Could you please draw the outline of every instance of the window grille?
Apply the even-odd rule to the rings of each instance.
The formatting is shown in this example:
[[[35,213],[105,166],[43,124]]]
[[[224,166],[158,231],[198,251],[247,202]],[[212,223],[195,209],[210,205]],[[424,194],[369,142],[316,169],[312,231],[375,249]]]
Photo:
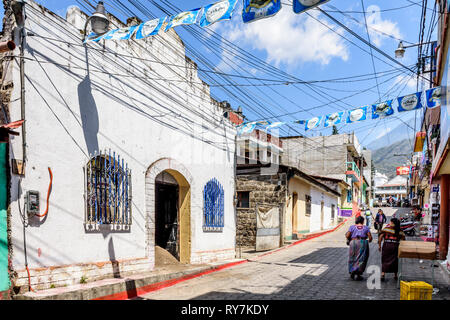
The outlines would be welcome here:
[[[335,205],[333,205],[335,204],[331,205],[331,219],[334,220],[335,218]]]
[[[213,231],[221,230],[224,226],[224,190],[220,183],[214,178],[207,183],[204,188],[203,194],[204,198],[204,219],[203,226],[204,230]]]
[[[305,213],[306,216],[310,216],[311,214],[312,199],[311,196],[307,195],[305,195],[306,208]]]
[[[95,154],[88,162],[85,167],[85,224],[96,224],[131,225],[132,221],[131,208],[132,189],[131,188],[131,171],[126,163],[115,153],[106,152]]]
[[[250,193],[249,191],[246,191],[242,192],[237,192],[237,207],[240,208],[249,208],[250,206]]]

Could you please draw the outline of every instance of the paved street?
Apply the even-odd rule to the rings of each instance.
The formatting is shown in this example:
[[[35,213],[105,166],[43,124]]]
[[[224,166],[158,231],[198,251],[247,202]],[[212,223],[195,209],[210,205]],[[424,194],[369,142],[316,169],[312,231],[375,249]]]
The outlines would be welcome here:
[[[387,281],[381,283],[381,289],[368,289],[366,281],[354,281],[350,279],[347,269],[348,249],[343,236],[353,222],[353,218],[335,232],[305,242],[235,267],[186,281],[171,287],[150,293],[140,297],[147,299],[184,299],[254,300],[272,299],[277,300],[321,299],[332,300],[336,299],[367,300],[399,300],[400,293],[392,274],[387,274]],[[413,278],[406,280],[422,280],[431,282],[430,263],[425,262],[421,264],[417,261],[409,264],[405,270],[405,275]],[[381,257],[376,244],[377,233],[373,232],[374,240],[370,247],[370,257],[368,266],[381,266]],[[448,290],[441,284],[441,291],[432,299],[449,299]],[[410,209],[384,208],[385,213],[390,216],[394,213],[401,213]],[[438,268],[436,268],[437,280],[440,275]]]

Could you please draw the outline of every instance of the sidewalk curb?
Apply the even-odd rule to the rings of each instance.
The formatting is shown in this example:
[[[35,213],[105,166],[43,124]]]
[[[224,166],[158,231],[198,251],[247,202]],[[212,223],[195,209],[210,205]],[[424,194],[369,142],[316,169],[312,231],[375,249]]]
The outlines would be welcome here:
[[[254,259],[242,259],[244,260],[224,264],[214,267],[209,270],[184,276],[177,278],[160,282],[155,283],[140,287],[133,290],[128,290],[105,296],[99,297],[92,300],[123,300],[133,298],[145,294],[163,289],[185,281],[206,275],[215,272],[229,268],[252,261]],[[288,248],[299,244],[312,239],[317,238],[326,234],[333,232],[337,230],[348,221],[352,217],[349,217],[334,228],[317,234],[311,237],[305,238],[288,245],[269,252],[256,257],[257,260],[262,257]]]
[[[211,269],[197,273],[195,273],[172,279],[154,283],[131,290],[123,291],[109,295],[96,298],[91,300],[124,300],[134,298],[147,293],[160,290],[161,289],[172,286],[178,283],[182,282],[215,272],[241,264],[248,262],[248,260],[241,260],[213,267]]]

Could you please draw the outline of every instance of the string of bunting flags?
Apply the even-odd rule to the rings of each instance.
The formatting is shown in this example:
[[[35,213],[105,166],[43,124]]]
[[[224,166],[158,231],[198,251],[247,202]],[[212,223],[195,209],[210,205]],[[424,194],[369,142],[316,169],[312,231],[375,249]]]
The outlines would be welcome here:
[[[395,113],[394,108],[395,100],[389,100],[381,103],[365,106],[351,110],[331,113],[323,116],[318,116],[308,120],[296,120],[289,122],[274,122],[267,120],[248,122],[237,127],[238,131],[238,135],[249,134],[258,126],[262,126],[267,131],[280,127],[286,124],[296,124],[305,125],[305,131],[311,130],[319,127],[323,119],[325,128],[342,123],[353,123],[363,121],[368,119],[368,115],[371,114],[371,119],[376,119],[385,118],[391,116]],[[441,106],[441,87],[436,87],[423,92],[419,92],[400,97],[396,99],[398,113],[405,112],[424,108],[425,106],[431,109]],[[347,113],[347,117],[344,117],[345,113]]]
[[[164,17],[152,20],[133,26],[114,29],[102,35],[94,33],[89,34],[84,42],[97,42],[101,40],[129,40],[134,36],[136,40],[142,39],[150,36],[154,36],[158,34],[162,28],[163,24],[167,22],[164,31],[166,32],[177,26],[184,25],[198,24],[202,28],[207,27],[217,22],[231,19],[235,10],[238,0],[224,0],[199,8],[187,11],[168,17]],[[281,0],[243,0],[243,6],[242,17],[244,24],[276,15],[281,9],[282,5]],[[293,0],[293,11],[296,13],[301,13],[327,2],[331,0]]]

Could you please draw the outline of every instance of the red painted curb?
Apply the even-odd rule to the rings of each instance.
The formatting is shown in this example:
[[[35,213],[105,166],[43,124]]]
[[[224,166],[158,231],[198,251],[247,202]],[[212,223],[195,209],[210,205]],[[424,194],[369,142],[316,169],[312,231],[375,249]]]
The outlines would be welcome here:
[[[175,285],[176,284],[182,282],[205,275],[228,268],[241,264],[248,262],[248,260],[243,260],[222,265],[209,270],[194,274],[183,276],[179,278],[173,279],[151,284],[134,289],[132,289],[109,295],[93,299],[91,300],[124,300],[132,298],[151,292]]]
[[[238,265],[249,262],[251,260],[241,260],[243,261],[234,262],[222,265],[206,271],[195,274],[183,276],[179,278],[164,281],[133,289],[128,290],[113,294],[93,299],[91,300],[124,300],[129,299],[151,292],[163,289],[185,281],[205,275],[215,272]],[[262,257],[288,248],[297,245],[301,243],[324,235],[335,231],[348,221],[352,217],[349,217],[333,229],[320,233],[308,238],[303,239],[289,245],[267,253],[257,256],[257,259]]]

